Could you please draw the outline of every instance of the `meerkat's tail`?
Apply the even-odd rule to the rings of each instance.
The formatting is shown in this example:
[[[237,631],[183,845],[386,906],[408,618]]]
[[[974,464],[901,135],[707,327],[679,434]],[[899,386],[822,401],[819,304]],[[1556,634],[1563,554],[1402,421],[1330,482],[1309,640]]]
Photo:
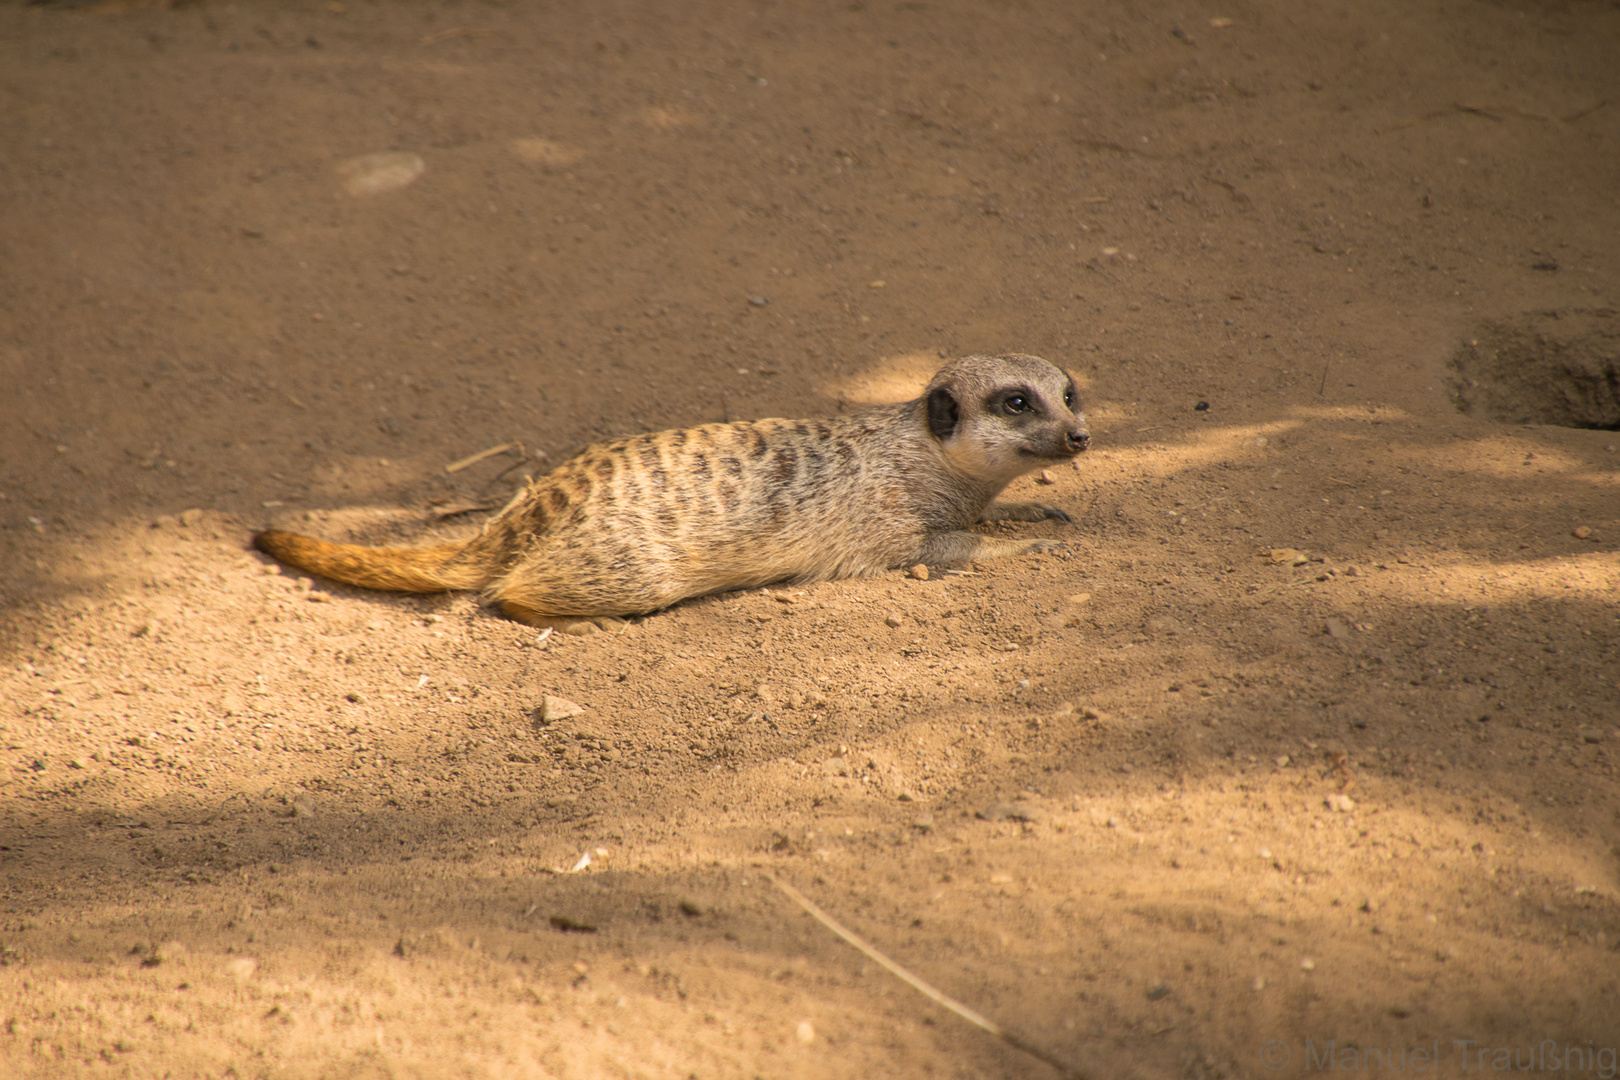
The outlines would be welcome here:
[[[427,593],[477,589],[488,583],[491,569],[485,559],[457,559],[477,542],[463,542],[412,548],[380,547],[333,543],[280,530],[265,530],[253,536],[253,546],[284,564],[342,583],[383,591]]]

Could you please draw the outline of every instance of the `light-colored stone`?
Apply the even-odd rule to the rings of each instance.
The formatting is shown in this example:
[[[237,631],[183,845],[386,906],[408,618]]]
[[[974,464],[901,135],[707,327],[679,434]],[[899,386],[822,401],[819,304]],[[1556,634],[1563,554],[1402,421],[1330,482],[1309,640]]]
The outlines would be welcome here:
[[[550,722],[575,716],[585,712],[584,707],[568,699],[552,695],[545,695],[540,706],[540,719],[544,722]]]
[[[416,154],[400,152],[387,152],[365,155],[347,160],[338,166],[338,175],[344,189],[350,195],[360,197],[378,194],[404,187],[415,181],[425,171],[425,162]]]

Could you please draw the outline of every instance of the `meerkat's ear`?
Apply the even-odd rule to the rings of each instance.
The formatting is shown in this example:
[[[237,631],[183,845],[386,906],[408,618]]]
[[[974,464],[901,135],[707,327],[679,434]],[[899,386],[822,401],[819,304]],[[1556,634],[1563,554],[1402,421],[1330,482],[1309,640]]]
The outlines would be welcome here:
[[[959,421],[959,406],[947,386],[937,386],[929,390],[927,397],[928,422],[931,433],[937,438],[944,440],[948,438],[954,433]]]

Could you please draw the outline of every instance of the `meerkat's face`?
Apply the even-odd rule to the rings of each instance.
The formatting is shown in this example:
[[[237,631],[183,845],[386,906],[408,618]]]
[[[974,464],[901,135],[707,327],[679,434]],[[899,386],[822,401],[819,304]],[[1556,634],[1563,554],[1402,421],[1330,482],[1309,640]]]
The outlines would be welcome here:
[[[1013,355],[994,357],[968,357],[946,366],[931,381],[926,397],[929,428],[953,467],[978,479],[1003,485],[1020,475],[1057,461],[1071,459],[1089,447],[1089,433],[1075,383],[1071,375],[1035,356]]]

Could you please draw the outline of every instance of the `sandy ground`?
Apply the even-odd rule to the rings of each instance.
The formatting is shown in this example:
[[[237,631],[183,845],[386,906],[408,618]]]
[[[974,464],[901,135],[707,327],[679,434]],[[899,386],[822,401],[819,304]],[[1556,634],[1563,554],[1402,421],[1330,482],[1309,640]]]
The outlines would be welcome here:
[[[1321,1071],[1614,1077],[1620,1038],[1620,374],[1620,6],[1607,2],[1031,2],[343,3],[0,5],[0,1074],[8,1077],[1043,1077],[1058,1072],[956,1018],[832,935],[771,884],[788,881],[887,955],[1089,1077],[1290,1078]],[[944,355],[1029,350],[1075,371],[1095,439],[1078,467],[1010,490],[1067,507],[1076,523],[991,529],[1068,540],[1057,554],[704,599],[636,621],[622,636],[538,638],[462,597],[379,596],[279,572],[246,543],[266,523],[365,542],[465,535],[514,480],[600,438],[726,418],[815,415],[914,395]],[[516,448],[450,474],[447,463],[513,440]],[[546,694],[584,706],[574,718],[542,719]]]

